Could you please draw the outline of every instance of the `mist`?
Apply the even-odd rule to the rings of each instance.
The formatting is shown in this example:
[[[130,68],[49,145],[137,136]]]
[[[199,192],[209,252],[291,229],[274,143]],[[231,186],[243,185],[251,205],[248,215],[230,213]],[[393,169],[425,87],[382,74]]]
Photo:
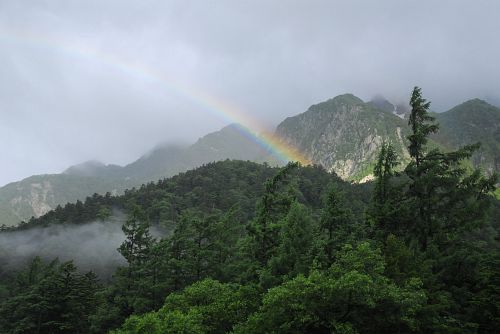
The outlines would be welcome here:
[[[255,119],[266,126],[273,127],[286,117],[303,112],[311,105],[343,93],[352,93],[367,101],[378,93],[397,103],[407,101],[412,88],[418,84],[432,104],[433,111],[444,111],[471,98],[489,98],[497,102],[500,97],[500,46],[498,42],[500,2],[483,0],[405,1],[395,0],[373,1],[199,1],[117,0],[107,1],[64,1],[60,0],[28,1],[0,1],[0,150],[5,163],[1,166],[0,185],[35,174],[58,173],[75,164],[94,159],[107,163],[123,165],[133,161],[159,143],[179,141],[188,143],[239,119],[207,103],[206,95],[232,106],[229,111]]]
[[[69,224],[59,225],[52,224],[46,227],[33,228],[17,231],[0,233],[0,275],[4,272],[11,273],[22,268],[37,255],[48,262],[58,258],[61,262],[73,260],[78,269],[84,272],[92,270],[102,278],[109,278],[117,267],[126,265],[126,261],[117,250],[121,243],[125,240],[125,236],[121,229],[122,224],[115,221],[109,222],[95,222],[78,225]],[[153,228],[153,234],[158,237],[160,232]]]

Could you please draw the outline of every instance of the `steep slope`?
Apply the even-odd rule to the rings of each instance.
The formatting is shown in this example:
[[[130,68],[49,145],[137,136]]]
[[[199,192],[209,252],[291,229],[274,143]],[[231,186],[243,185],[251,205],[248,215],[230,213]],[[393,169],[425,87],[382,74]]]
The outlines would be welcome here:
[[[242,134],[237,125],[231,125],[205,136],[192,145],[186,147],[169,145],[159,146],[127,166],[106,165],[93,161],[71,167],[61,174],[34,176],[0,188],[0,224],[13,225],[32,216],[37,217],[55,207],[97,193],[111,192],[118,194],[129,188],[172,175],[214,161],[229,159],[249,160],[259,162],[269,162],[273,165],[279,164],[272,156],[250,138]],[[357,181],[365,181],[369,179],[378,150],[383,141],[391,141],[404,163],[408,158],[405,140],[408,130],[407,121],[401,118],[409,112],[406,106],[391,103],[380,96],[367,103],[351,94],[345,94],[312,106],[305,113],[285,119],[277,128],[276,133],[284,141],[302,151],[311,161],[337,173],[342,178]],[[473,158],[473,164],[489,172],[500,171],[500,109],[476,99],[464,103],[447,112],[435,115],[440,125],[440,132],[431,138],[430,146],[452,150],[469,143],[482,142],[481,150]]]
[[[376,108],[393,114],[397,116],[402,119],[407,119],[409,116],[410,110],[408,105],[404,103],[399,103],[395,104],[390,102],[381,95],[376,95],[373,99],[367,103]]]
[[[239,125],[233,124],[223,128],[219,131],[209,134],[201,138],[191,146],[184,148],[171,146],[167,145],[158,147],[153,150],[136,161],[124,167],[121,173],[124,178],[136,180],[140,184],[149,181],[176,174],[180,172],[200,166],[205,163],[227,159],[248,160],[255,161],[266,152],[263,148],[246,136],[238,129]]]
[[[463,103],[453,108],[446,112],[435,115],[440,125],[440,131],[432,138],[448,149],[454,149],[469,144],[480,142],[481,146],[478,152],[473,156],[472,161],[474,167],[480,167],[485,171],[489,173],[496,171],[500,171],[500,108],[495,107],[480,99],[474,99]]]
[[[203,211],[217,210],[226,211],[238,204],[239,213],[250,219],[254,216],[256,200],[263,194],[265,181],[277,173],[279,168],[247,161],[235,160],[226,160],[206,164],[200,167],[136,188],[127,191],[123,194],[114,196],[108,195],[103,196],[98,195],[87,198],[83,203],[77,204],[71,203],[61,208],[49,212],[24,224],[22,228],[52,224],[74,224],[87,223],[98,219],[101,206],[106,206],[111,209],[126,210],[130,203],[139,203],[147,213],[150,221],[153,225],[160,225],[164,227],[171,228],[168,224],[179,220],[180,213],[188,208]],[[333,182],[349,196],[370,186],[368,185],[353,185],[342,180],[334,174],[328,173],[320,167],[314,166],[305,166],[299,168],[296,173],[299,192],[298,201],[309,203],[313,208],[321,207],[323,191]],[[369,196],[365,197],[358,195],[368,202]],[[359,213],[364,212],[360,208]]]
[[[120,226],[126,219],[125,212],[135,205],[141,205],[152,226],[152,232],[159,236],[172,232],[187,211],[203,213],[205,215],[232,211],[232,223],[244,229],[244,224],[252,219],[256,213],[256,205],[265,190],[265,181],[275,175],[279,169],[268,165],[254,163],[247,161],[225,160],[205,165],[171,177],[130,190],[119,196],[91,196],[82,202],[70,203],[47,213],[15,228],[0,230],[0,279],[17,265],[22,264],[37,254],[48,261],[56,257],[63,261],[73,259],[79,267],[95,271],[102,277],[109,277],[117,265],[123,265],[123,260],[117,253],[118,246],[125,238]],[[370,197],[370,184],[358,185],[348,183],[318,167],[307,166],[299,168],[293,172],[294,184],[297,188],[297,199],[319,215],[326,190],[333,184],[342,191],[355,215],[360,221]]]
[[[328,171],[333,171],[345,179],[360,180],[370,174],[377,153],[382,143],[387,141],[392,143],[401,157],[406,158],[405,137],[407,129],[407,122],[388,112],[379,109],[350,94],[345,94],[312,106],[304,113],[284,120],[277,128],[277,133],[283,140],[305,152],[310,160],[325,167]]]
[[[56,207],[58,205],[76,201],[94,193],[105,193],[109,191],[114,194],[118,193],[125,189],[123,185],[115,183],[114,180],[104,178],[80,176],[63,174],[53,174],[51,175],[40,175],[32,176],[21,181],[8,184],[0,189],[0,225],[14,225],[33,216],[37,217]]]
[[[266,152],[256,143],[242,134],[235,125],[230,125],[216,132],[204,136],[191,146],[185,147],[166,145],[157,147],[131,164],[122,167],[115,165],[105,165],[99,162],[91,161],[71,167],[60,174],[38,175],[27,178],[21,181],[8,184],[0,189],[0,225],[14,225],[33,216],[38,217],[59,205],[82,200],[95,193],[102,194],[108,192],[118,194],[129,188],[162,178],[171,176],[183,171],[197,167],[210,162],[228,159],[234,159],[260,161]]]

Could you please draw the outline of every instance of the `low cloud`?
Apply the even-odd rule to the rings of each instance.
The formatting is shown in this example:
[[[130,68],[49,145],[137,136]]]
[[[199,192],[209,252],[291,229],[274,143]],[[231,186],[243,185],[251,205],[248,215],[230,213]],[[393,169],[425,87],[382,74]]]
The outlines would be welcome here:
[[[80,225],[51,225],[47,227],[33,228],[28,230],[0,233],[0,275],[20,269],[37,255],[48,262],[58,257],[60,261],[68,261],[73,260],[76,266],[83,271],[92,270],[105,279],[113,273],[117,266],[125,265],[126,261],[117,250],[126,237],[121,229],[121,224],[116,222],[93,222]]]

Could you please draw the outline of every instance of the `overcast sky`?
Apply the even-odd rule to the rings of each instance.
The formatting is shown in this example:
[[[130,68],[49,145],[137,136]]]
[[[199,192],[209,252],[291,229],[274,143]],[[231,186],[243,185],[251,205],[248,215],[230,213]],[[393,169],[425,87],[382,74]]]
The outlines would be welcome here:
[[[56,1],[0,0],[0,147],[2,158],[0,185],[35,174],[60,172],[70,165],[91,159],[120,164],[131,162],[160,142],[192,142],[208,132],[216,130],[231,121],[205,105],[206,96],[229,103],[256,120],[274,127],[284,117],[304,112],[310,105],[349,91],[367,101],[376,94],[381,94],[394,101],[406,100],[413,86],[420,85],[436,111],[442,111],[473,97],[500,98],[500,0],[445,1],[373,1],[305,1],[238,1],[186,1],[64,0]]]

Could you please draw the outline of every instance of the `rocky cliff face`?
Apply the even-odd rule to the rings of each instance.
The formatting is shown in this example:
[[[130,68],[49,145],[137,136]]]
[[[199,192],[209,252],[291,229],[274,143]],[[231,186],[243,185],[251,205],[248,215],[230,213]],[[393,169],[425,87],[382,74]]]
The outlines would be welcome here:
[[[276,164],[268,152],[241,134],[235,124],[199,139],[196,143],[188,147],[160,146],[131,164],[123,167],[91,162],[72,167],[61,174],[33,176],[0,188],[0,224],[13,225],[34,216],[39,216],[59,205],[84,199],[94,193],[110,192],[114,194],[149,181],[155,181],[198,166],[204,163],[226,159],[241,159]],[[350,94],[345,94],[312,106],[304,113],[284,120],[277,128],[277,135],[303,152],[312,162],[320,165],[346,179],[361,182],[370,180],[377,154],[383,141],[391,142],[397,151],[403,166],[409,160],[406,139],[408,132],[407,120],[403,119],[408,113],[408,107],[395,105],[380,97],[367,103]],[[483,144],[480,151],[473,158],[473,164],[488,172],[500,171],[500,109],[492,106],[481,100],[471,100],[456,107],[447,112],[436,115],[441,128],[429,144],[450,150],[479,141]]]
[[[44,181],[40,182],[37,182],[25,184],[20,184],[16,187],[19,195],[13,198],[9,202],[10,206],[12,209],[12,214],[20,220],[25,219],[26,208],[31,208],[33,216],[40,216],[53,209],[48,203],[53,202],[53,193],[50,181]]]
[[[287,143],[295,146],[305,153],[310,160],[325,167],[328,171],[333,171],[343,178],[359,181],[367,178],[371,172],[378,150],[384,141],[392,143],[401,157],[407,158],[405,139],[407,128],[406,122],[393,114],[379,109],[350,94],[345,94],[312,106],[303,114],[288,118],[277,127],[277,134]]]

